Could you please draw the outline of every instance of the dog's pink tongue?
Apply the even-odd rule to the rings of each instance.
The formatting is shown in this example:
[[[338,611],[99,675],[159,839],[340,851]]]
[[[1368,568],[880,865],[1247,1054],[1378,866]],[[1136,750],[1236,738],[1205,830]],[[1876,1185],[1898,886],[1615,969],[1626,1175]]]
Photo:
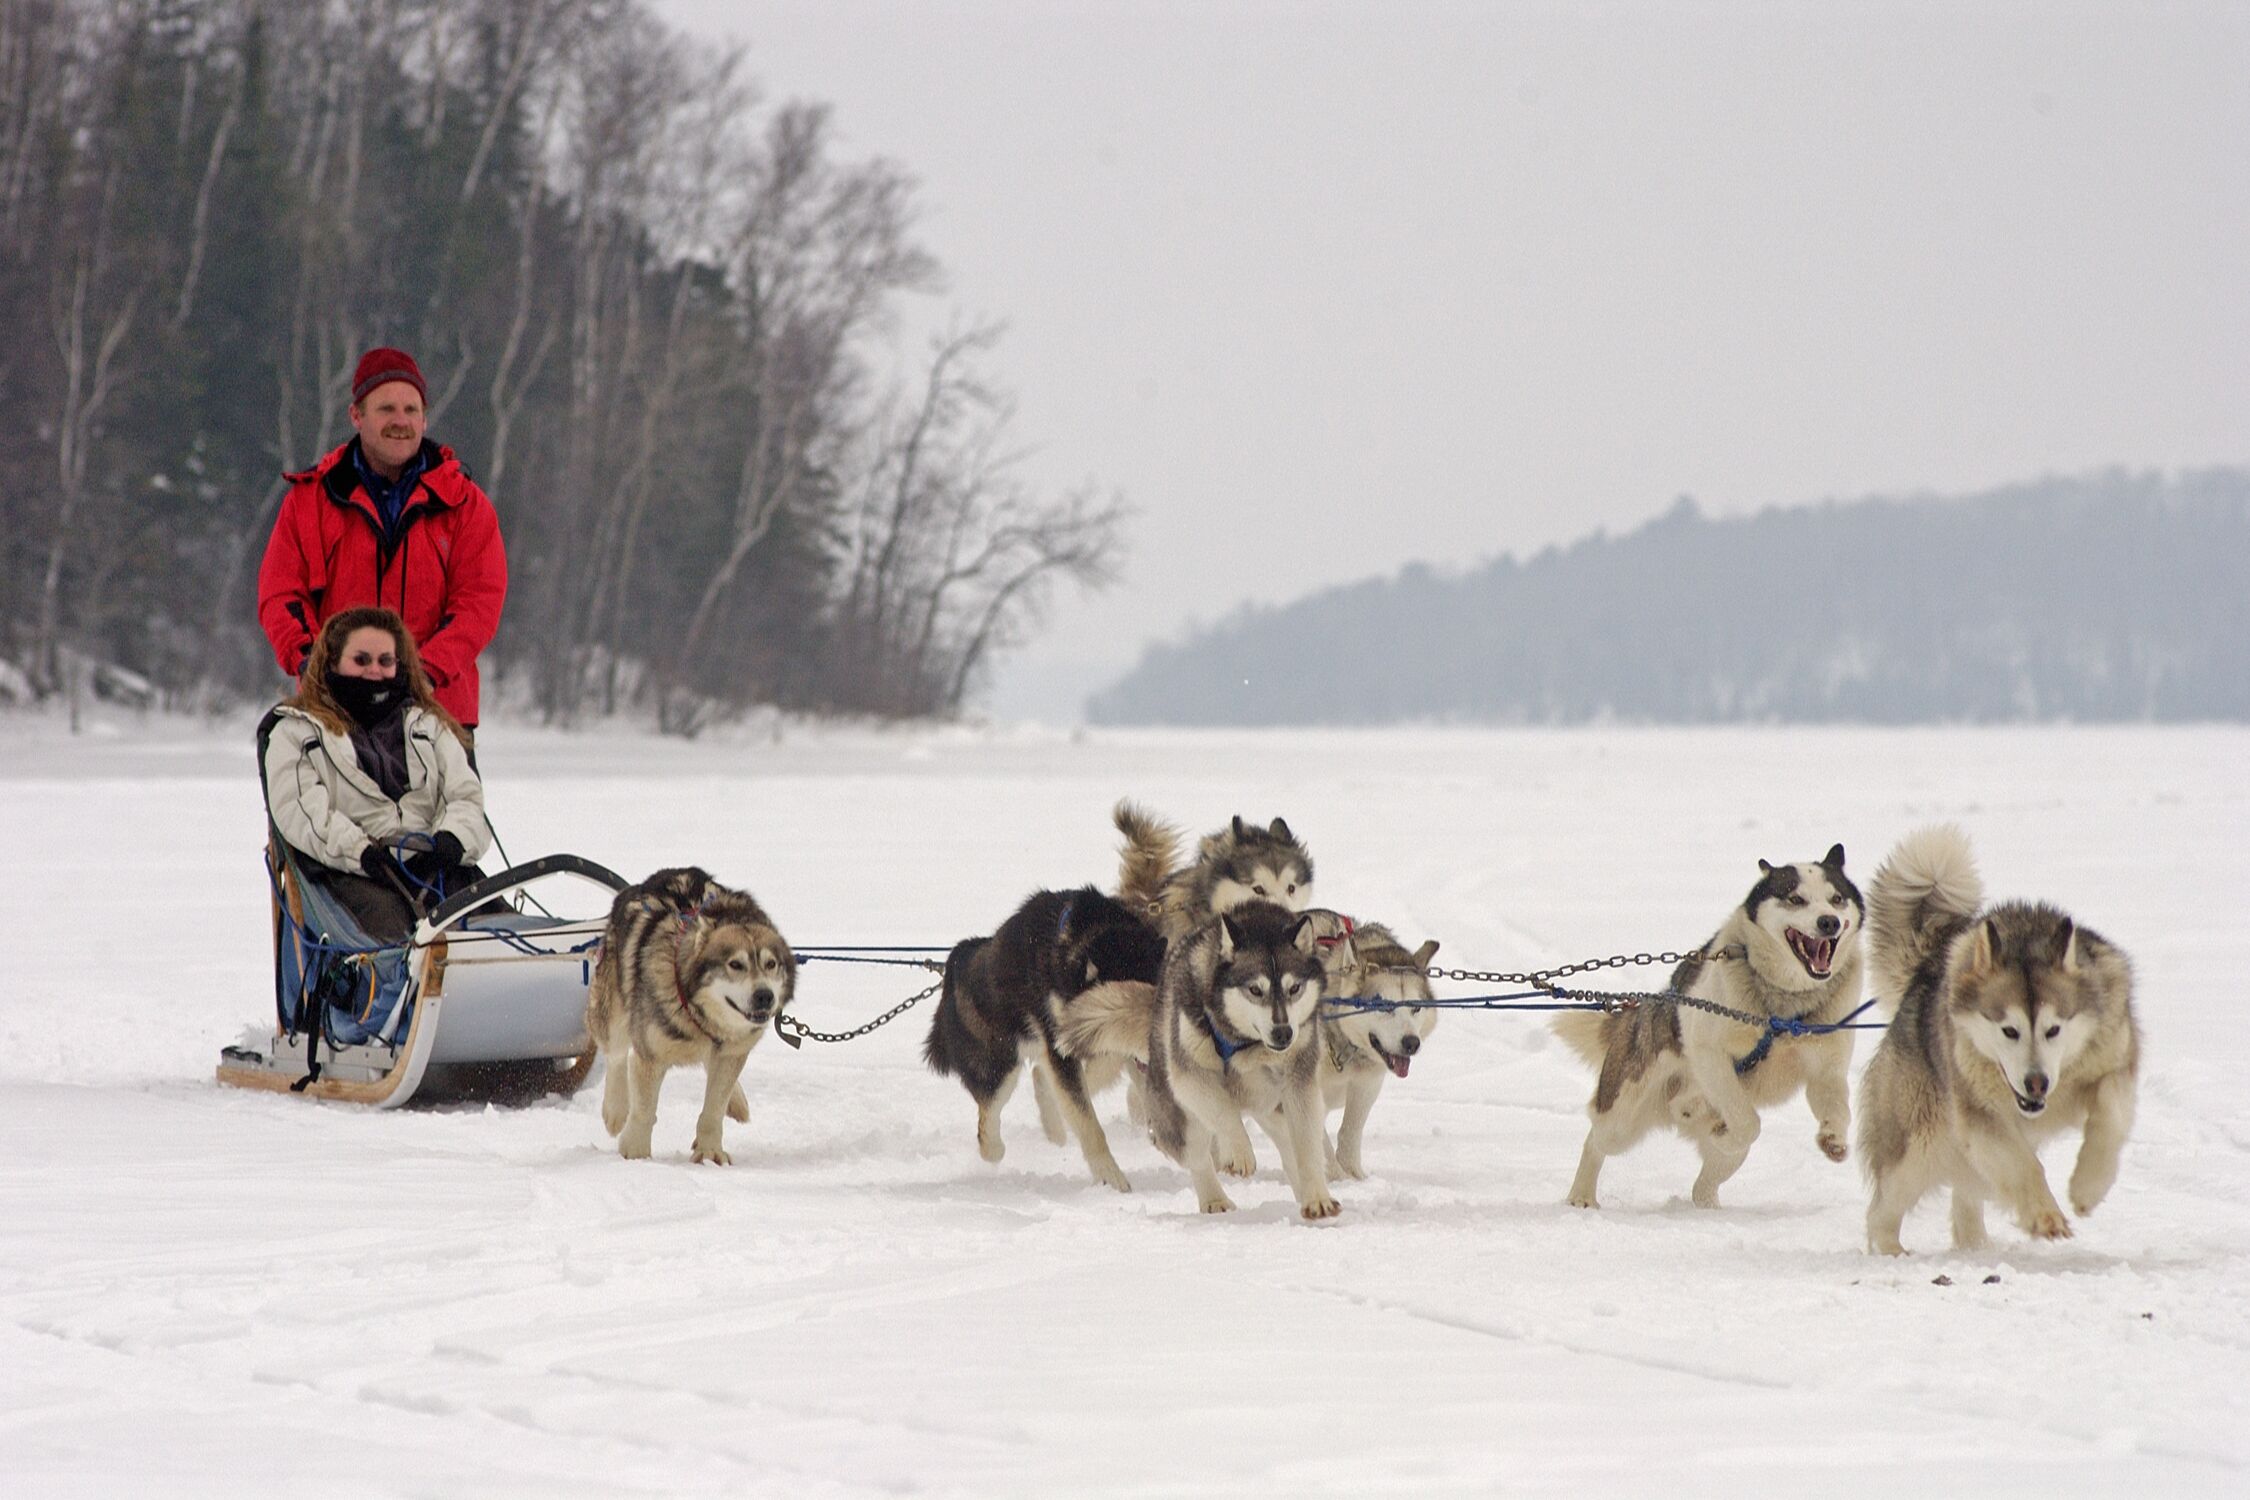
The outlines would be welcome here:
[[[1403,1079],[1408,1076],[1411,1063],[1411,1057],[1405,1054],[1391,1055],[1388,1060],[1391,1069],[1395,1075]]]

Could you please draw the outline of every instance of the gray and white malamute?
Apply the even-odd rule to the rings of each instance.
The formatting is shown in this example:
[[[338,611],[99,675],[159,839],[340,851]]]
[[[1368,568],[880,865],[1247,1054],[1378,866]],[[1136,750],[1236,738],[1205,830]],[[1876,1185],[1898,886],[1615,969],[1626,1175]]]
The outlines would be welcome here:
[[[1574,1207],[1597,1207],[1597,1181],[1603,1162],[1665,1124],[1694,1141],[1703,1162],[1691,1194],[1697,1206],[1717,1207],[1717,1189],[1740,1168],[1761,1129],[1760,1109],[1779,1105],[1803,1089],[1817,1122],[1817,1144],[1833,1161],[1845,1160],[1849,1133],[1848,1068],[1852,1051],[1851,1031],[1770,1040],[1767,1029],[1680,1004],[1646,1003],[1617,1013],[1571,1012],[1558,1018],[1553,1029],[1600,1073],[1590,1111],[1592,1122],[1568,1200]],[[1811,1024],[1840,1023],[1859,1003],[1864,902],[1846,872],[1840,843],[1818,862],[1774,866],[1759,860],[1761,877],[1700,953],[1683,961],[1671,976],[1670,989],[1757,1016],[1789,1018]]]
[[[1293,912],[1312,906],[1313,866],[1309,852],[1279,816],[1263,828],[1234,816],[1228,828],[1201,839],[1194,864],[1175,870],[1181,834],[1127,800],[1115,807],[1112,821],[1125,838],[1121,856],[1120,899],[1136,909],[1148,912],[1167,941],[1177,941],[1195,931],[1212,916],[1251,901],[1265,901]]]
[[[1956,826],[1938,825],[1909,834],[1888,856],[1870,886],[1869,930],[1876,980],[1895,1017],[1861,1081],[1860,1150],[1873,1189],[1866,1228],[1871,1250],[1900,1255],[1902,1218],[1932,1187],[1950,1185],[1953,1245],[1967,1251],[1985,1246],[1984,1203],[1996,1199],[2034,1238],[2057,1239],[2072,1233],[2036,1154],[2044,1141],[2062,1130],[2082,1126],[2083,1140],[2069,1184],[2072,1210],[2089,1215],[2114,1185],[2135,1110],[2140,1047],[2129,962],[2121,950],[2053,906],[2012,901],[1988,907],[1967,837]]]
[[[1327,959],[1327,993],[1389,1002],[1390,1008],[1329,1007],[1323,1014],[1320,1078],[1325,1112],[1343,1111],[1343,1118],[1326,1154],[1329,1173],[1360,1179],[1367,1175],[1361,1158],[1365,1122],[1388,1078],[1405,1079],[1437,1021],[1427,971],[1439,945],[1432,939],[1409,953],[1389,929],[1372,922],[1321,935]],[[1315,911],[1314,920],[1333,915]]]
[[[601,1110],[603,1123],[627,1159],[648,1158],[662,1079],[669,1068],[701,1064],[706,1072],[704,1099],[693,1141],[693,1161],[730,1164],[722,1142],[722,1116],[748,1120],[747,1098],[737,1083],[746,1058],[793,996],[796,958],[760,905],[747,893],[725,887],[697,868],[667,869],[620,893],[613,902],[589,989],[586,1029],[607,1062]]]
[[[1151,925],[1115,899],[1087,886],[1076,891],[1037,891],[991,935],[958,943],[947,960],[941,995],[924,1048],[924,1059],[935,1072],[958,1077],[976,1102],[978,1151],[988,1163],[1004,1156],[999,1116],[1025,1065],[1031,1066],[1043,1124],[1058,1144],[1066,1121],[1096,1179],[1120,1191],[1130,1191],[1089,1100],[1116,1078],[1122,1059],[1111,1057],[1080,1061],[1055,1049],[1056,1030],[1091,991],[1125,988],[1150,996],[1163,962],[1164,944]],[[1086,1004],[1098,1008],[1106,997],[1096,994]]]
[[[1191,1171],[1201,1211],[1214,1214],[1235,1208],[1218,1181],[1220,1170],[1244,1177],[1255,1169],[1243,1117],[1254,1117],[1272,1134],[1303,1218],[1320,1220],[1341,1211],[1328,1190],[1320,1081],[1320,1008],[1325,972],[1312,918],[1266,901],[1251,901],[1221,915],[1169,948],[1158,986],[1146,1045],[1151,1135],[1161,1150]]]

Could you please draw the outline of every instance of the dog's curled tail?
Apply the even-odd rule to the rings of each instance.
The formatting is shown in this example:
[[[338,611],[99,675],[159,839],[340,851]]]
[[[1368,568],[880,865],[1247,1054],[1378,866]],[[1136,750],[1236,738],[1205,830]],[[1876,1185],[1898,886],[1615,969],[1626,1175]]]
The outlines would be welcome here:
[[[1113,809],[1113,823],[1125,839],[1120,854],[1119,900],[1144,920],[1153,920],[1161,903],[1165,885],[1173,873],[1179,852],[1180,832],[1129,800],[1121,800]]]
[[[1096,985],[1069,1001],[1056,1032],[1056,1045],[1064,1054],[1083,1061],[1102,1057],[1125,1058],[1147,1063],[1154,1002],[1154,987],[1140,982],[1121,981]]]
[[[1552,1030],[1567,1046],[1589,1065],[1598,1069],[1603,1066],[1607,1052],[1605,1024],[1608,1018],[1603,1012],[1592,1010],[1575,1010],[1559,1013],[1550,1024]]]
[[[1867,928],[1876,998],[1885,1017],[1894,1016],[1908,982],[1953,925],[1973,915],[1984,903],[1984,889],[1966,833],[1955,824],[1933,824],[1905,835],[1886,857],[1869,886]]]

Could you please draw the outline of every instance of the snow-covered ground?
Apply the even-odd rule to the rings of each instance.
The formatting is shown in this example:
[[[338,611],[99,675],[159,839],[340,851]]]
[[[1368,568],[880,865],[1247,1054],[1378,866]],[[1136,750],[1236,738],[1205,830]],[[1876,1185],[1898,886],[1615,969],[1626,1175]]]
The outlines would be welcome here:
[[[1897,834],[1942,817],[1972,831],[1993,893],[2054,898],[2133,953],[2148,1047],[2140,1118],[2115,1195],[2068,1243],[2032,1244],[1998,1220],[1989,1255],[1948,1254],[1941,1203],[1909,1220],[1906,1261],[1862,1254],[1860,1177],[1821,1158],[1802,1104],[1780,1110],[1715,1213],[1687,1205],[1692,1153],[1666,1138],[1610,1164],[1599,1213],[1564,1207],[1591,1079],[1526,1015],[1448,1015],[1409,1079],[1386,1090],[1339,1220],[1299,1223],[1268,1149],[1234,1216],[1198,1217],[1184,1176],[1102,1104],[1132,1195],[1096,1186],[1018,1094],[998,1167],[977,1159],[968,1096],[919,1064],[925,1011],[849,1046],[762,1047],[746,1072],[754,1119],[729,1129],[732,1169],[687,1164],[696,1083],[673,1079],[650,1162],[621,1162],[597,1122],[594,1091],[531,1109],[367,1112],[215,1087],[215,1051],[271,1004],[259,815],[245,731],[141,730],[80,738],[0,724],[0,1490],[9,1495],[1770,1494],[2244,1493],[2250,1482],[2250,1050],[2239,949],[2250,882],[2250,729],[1802,730],[1304,733],[787,732],[700,745],[490,729],[480,748],[496,820],[516,857],[570,848],[630,873],[692,860],[754,890],[799,942],[944,942],[994,926],[1032,886],[1112,878],[1111,802],[1127,793],[1194,827],[1283,812],[1314,849],[1323,901],[1445,945],[1439,962],[1497,969],[1699,941],[1756,876],[1755,859],[1811,859],[1840,839],[1863,879]],[[815,1027],[855,1025],[920,984],[893,971],[812,966],[797,1009]]]

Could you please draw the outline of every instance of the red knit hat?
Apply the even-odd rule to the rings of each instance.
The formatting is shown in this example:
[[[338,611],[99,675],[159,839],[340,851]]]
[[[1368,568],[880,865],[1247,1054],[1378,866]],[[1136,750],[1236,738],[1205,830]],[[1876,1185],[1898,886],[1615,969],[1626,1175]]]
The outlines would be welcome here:
[[[392,381],[403,381],[412,385],[427,404],[428,396],[426,382],[415,360],[403,350],[387,347],[379,347],[368,351],[358,363],[353,377],[352,400],[355,405],[364,400],[373,389]]]

